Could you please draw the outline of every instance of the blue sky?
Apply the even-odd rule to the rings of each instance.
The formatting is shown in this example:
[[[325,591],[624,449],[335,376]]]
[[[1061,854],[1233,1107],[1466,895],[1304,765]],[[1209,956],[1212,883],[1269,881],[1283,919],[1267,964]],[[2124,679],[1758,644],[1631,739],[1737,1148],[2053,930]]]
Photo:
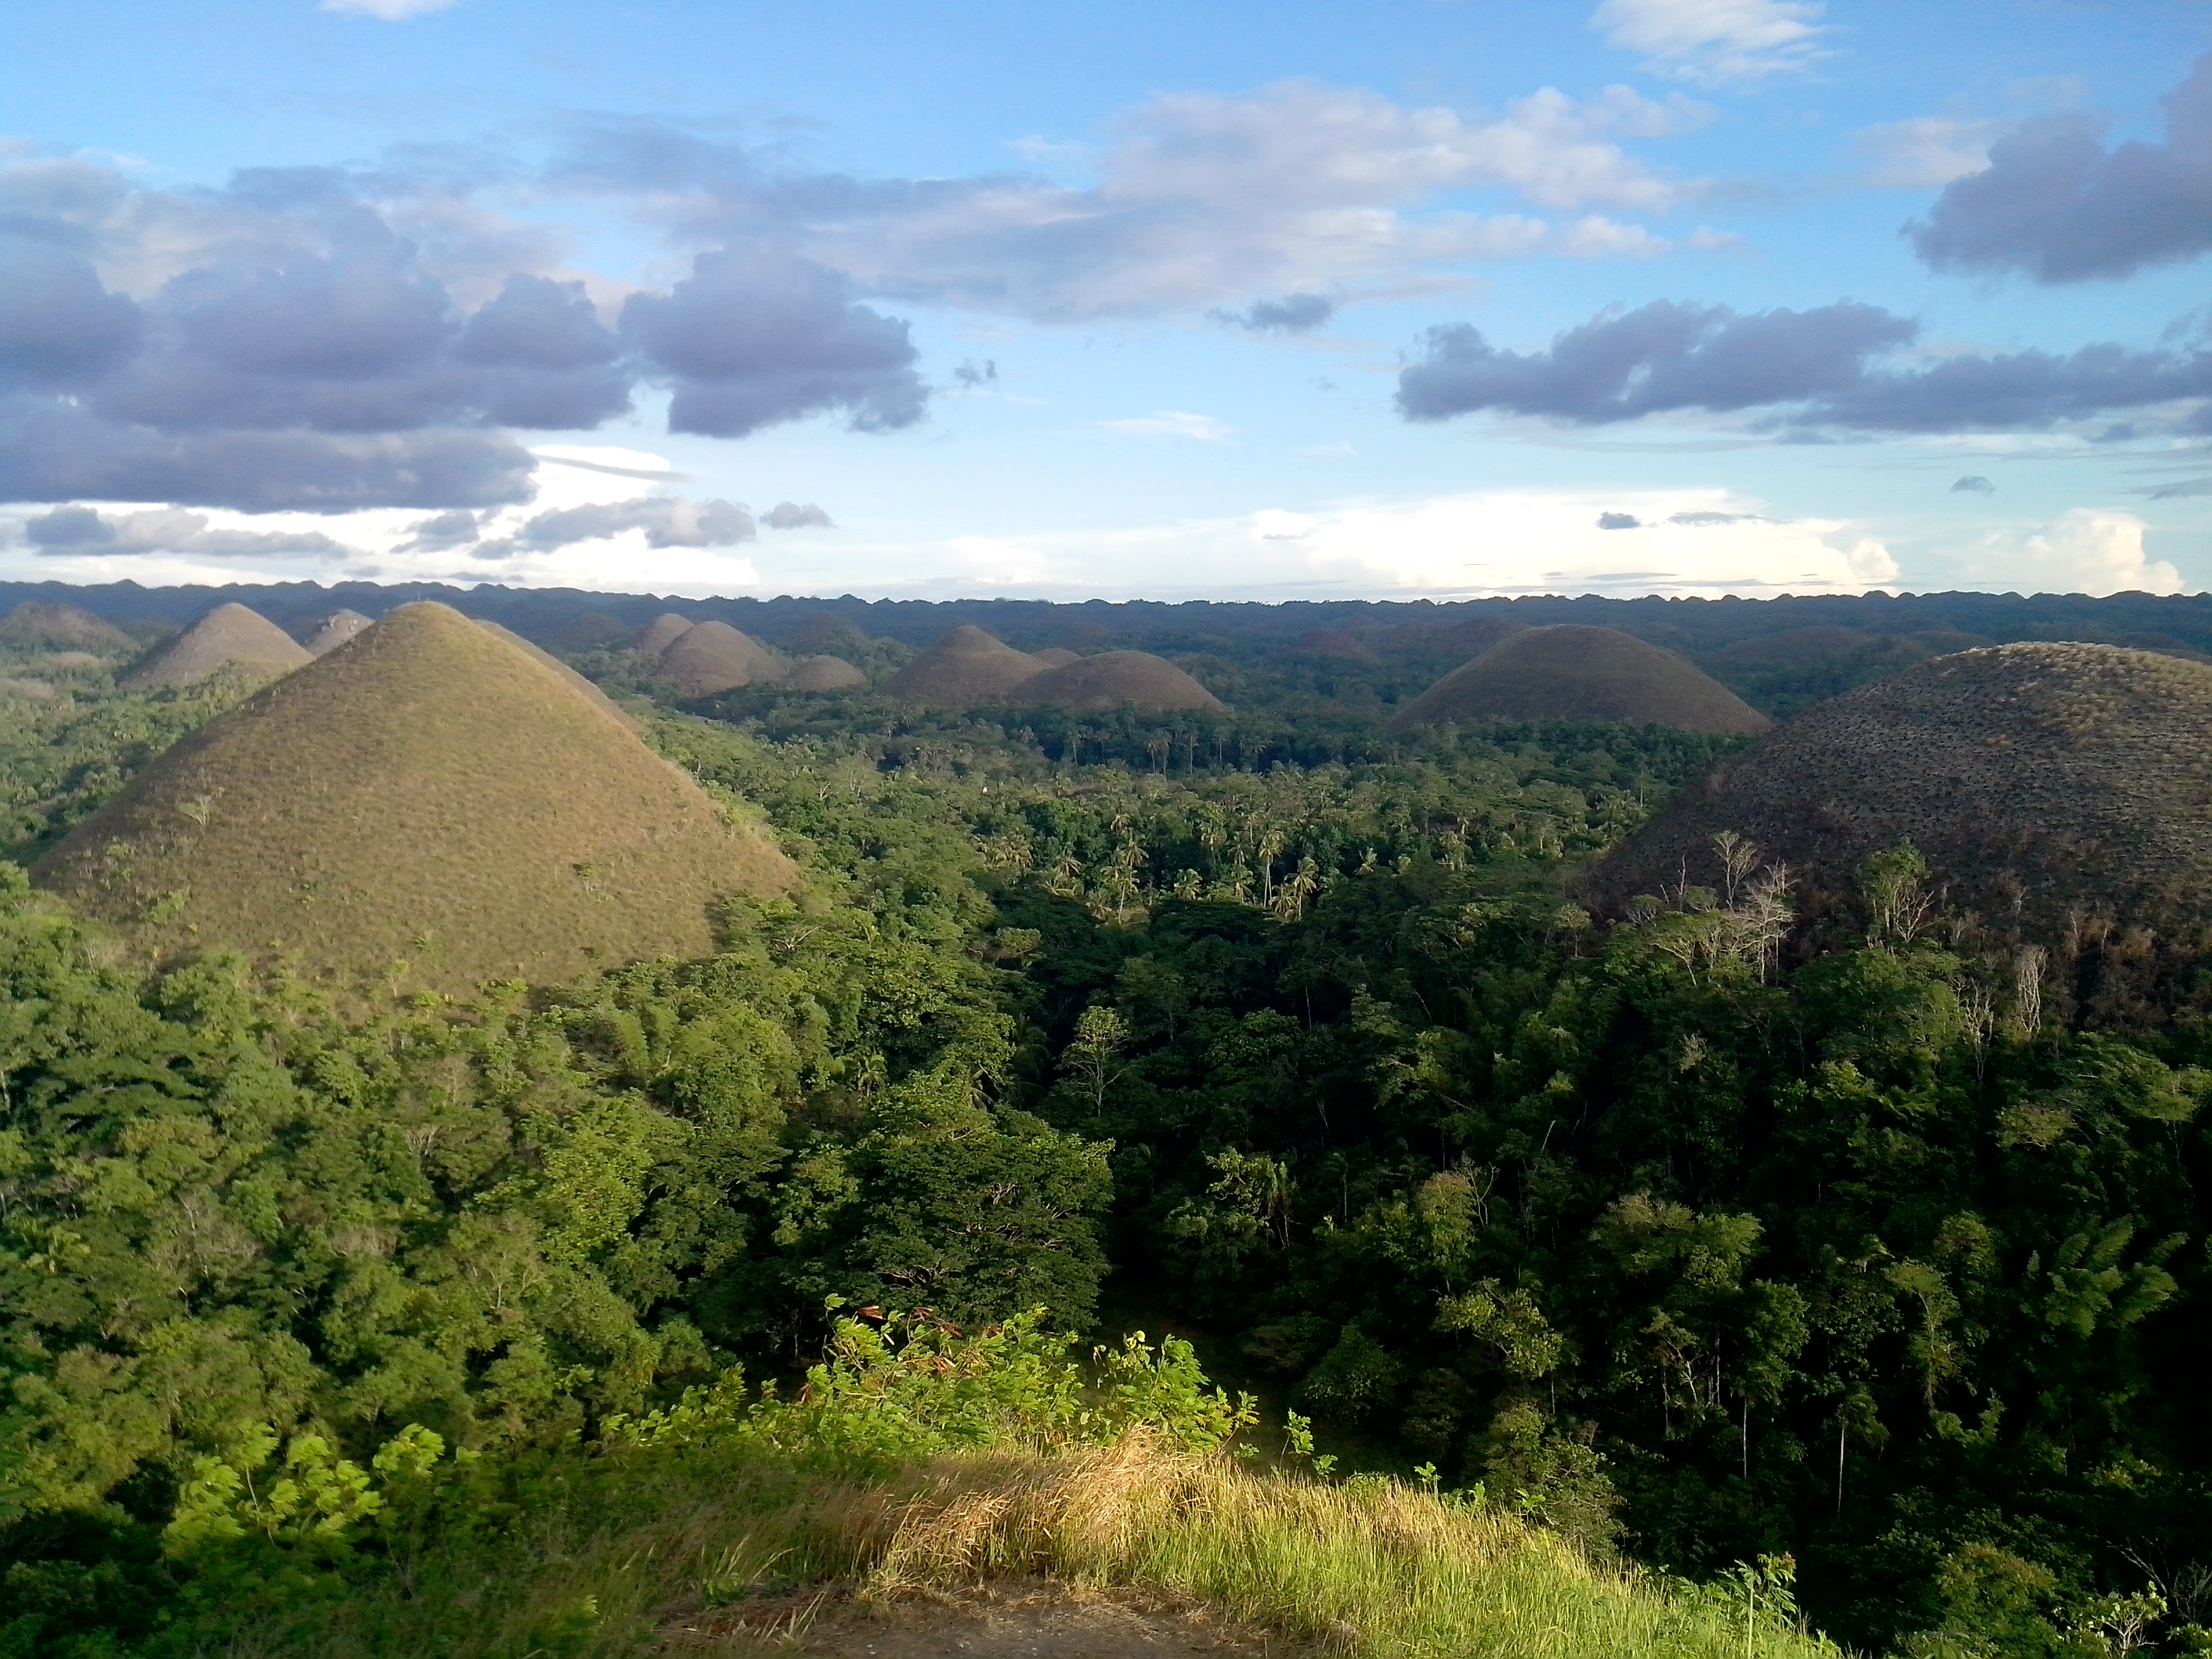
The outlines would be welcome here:
[[[2197,591],[2212,585],[2212,373],[2204,279],[2212,229],[2212,7],[2203,1],[1915,5],[1784,0],[1030,6],[246,0],[206,5],[88,2],[11,13],[0,202],[0,569],[70,580],[448,579],[709,592],[1264,597],[1998,589]]]

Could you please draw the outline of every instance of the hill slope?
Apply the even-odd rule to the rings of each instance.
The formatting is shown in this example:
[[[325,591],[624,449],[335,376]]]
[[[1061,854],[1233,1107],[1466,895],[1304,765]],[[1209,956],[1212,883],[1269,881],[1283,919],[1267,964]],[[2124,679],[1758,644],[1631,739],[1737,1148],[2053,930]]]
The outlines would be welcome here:
[[[1717,884],[1712,836],[1733,830],[1798,870],[1815,890],[1848,889],[1869,855],[1910,840],[1958,902],[1977,908],[1993,923],[2055,929],[2075,907],[2110,907],[2126,915],[2168,923],[2212,913],[2212,667],[2145,652],[2097,645],[2021,644],[1941,657],[1817,706],[1748,752],[1722,763],[1593,873],[1599,891],[1618,899],[1688,880]]]
[[[740,630],[719,621],[707,621],[689,629],[662,653],[657,675],[676,684],[686,697],[702,697],[758,682],[781,679],[787,672],[787,665],[772,652]]]
[[[825,691],[866,684],[867,677],[856,665],[836,655],[820,654],[806,657],[793,666],[786,681],[794,689],[809,691]]]
[[[1021,702],[1079,711],[1107,710],[1127,705],[1146,713],[1175,709],[1221,710],[1226,706],[1182,670],[1160,658],[1143,652],[1115,651],[1085,658],[1047,670],[1019,685]]]
[[[179,743],[39,862],[33,878],[122,929],[134,951],[153,957],[219,946],[292,961],[313,977],[358,982],[406,959],[409,985],[459,993],[495,976],[550,981],[646,956],[704,956],[714,947],[709,908],[724,894],[788,890],[796,872],[760,834],[732,832],[707,795],[530,656],[442,605],[414,604]]]
[[[265,618],[241,605],[229,602],[215,608],[117,681],[125,690],[195,684],[228,668],[264,676],[283,674],[314,660],[307,650]]]
[[[344,608],[324,618],[301,641],[303,647],[312,656],[321,657],[374,624],[374,619],[357,611]]]
[[[695,625],[694,620],[672,612],[665,612],[635,633],[632,648],[657,657]]]
[[[86,650],[112,654],[134,649],[132,638],[99,617],[67,604],[27,601],[15,605],[0,623],[0,645]]]
[[[951,707],[1005,700],[1018,687],[1046,669],[1038,659],[1015,650],[981,628],[964,623],[945,635],[883,684],[882,694],[890,699]]]
[[[1436,683],[1394,716],[1388,729],[1401,731],[1417,726],[1497,720],[1530,720],[1655,724],[1706,732],[1751,732],[1765,729],[1772,723],[1693,665],[1672,653],[1612,629],[1563,624],[1517,631]]]

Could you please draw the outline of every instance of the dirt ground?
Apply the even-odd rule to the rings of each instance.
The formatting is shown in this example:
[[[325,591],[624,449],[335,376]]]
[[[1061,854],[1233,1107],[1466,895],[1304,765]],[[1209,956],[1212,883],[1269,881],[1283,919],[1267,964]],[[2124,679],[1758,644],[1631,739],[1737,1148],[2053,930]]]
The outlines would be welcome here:
[[[1046,1580],[1022,1580],[875,1603],[854,1602],[833,1586],[676,1614],[663,1626],[660,1651],[693,1659],[1310,1659],[1315,1650],[1229,1622],[1201,1605],[1128,1589],[1091,1589]]]

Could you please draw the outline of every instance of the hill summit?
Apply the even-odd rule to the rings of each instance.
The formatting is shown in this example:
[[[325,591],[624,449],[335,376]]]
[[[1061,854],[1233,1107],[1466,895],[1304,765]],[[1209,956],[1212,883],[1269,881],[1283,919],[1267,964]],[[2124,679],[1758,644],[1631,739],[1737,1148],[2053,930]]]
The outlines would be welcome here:
[[[2029,643],[1942,656],[1814,707],[1752,750],[1723,762],[1593,873],[1596,889],[1615,901],[1687,883],[1719,886],[1714,835],[1732,830],[1800,873],[1812,899],[1850,889],[1870,855],[1908,841],[1925,857],[1952,902],[1977,910],[1992,927],[2050,933],[2065,927],[2068,913],[2103,909],[2160,925],[2212,915],[2212,665],[2100,644]]]
[[[657,674],[675,684],[687,698],[708,696],[758,682],[781,679],[788,671],[784,662],[768,648],[742,631],[718,620],[708,620],[688,629],[662,652]]]
[[[27,600],[15,606],[0,623],[0,644],[79,650],[112,654],[133,650],[135,644],[131,636],[102,618],[72,605]]]
[[[1572,623],[1517,630],[1441,679],[1403,708],[1389,722],[1389,729],[1484,720],[1553,720],[1657,725],[1703,732],[1750,732],[1765,730],[1772,722],[1690,663],[1656,646],[1612,629]]]
[[[347,609],[342,609],[319,620],[301,641],[305,648],[313,657],[323,656],[373,625],[374,619],[360,612]]]
[[[1035,658],[1011,647],[985,630],[972,624],[962,624],[946,633],[884,683],[880,693],[890,699],[951,708],[1005,701],[1020,686],[1045,670],[1046,665]]]
[[[227,669],[267,678],[286,673],[314,659],[308,651],[272,623],[240,604],[225,603],[210,611],[139,665],[118,678],[117,684],[125,690],[196,684]]]
[[[757,830],[733,831],[702,790],[583,698],[554,670],[446,606],[412,603],[180,741],[39,861],[33,878],[121,929],[135,952],[155,959],[215,947],[290,963],[311,977],[355,986],[407,962],[407,985],[459,994],[495,977],[546,981],[655,955],[703,956],[714,948],[711,908],[725,895],[789,890],[796,872]]]
[[[1081,659],[1048,669],[1020,684],[1018,694],[1022,702],[1077,711],[1101,711],[1129,706],[1146,714],[1178,709],[1223,710],[1226,706],[1184,671],[1159,657],[1139,651],[1114,651]]]

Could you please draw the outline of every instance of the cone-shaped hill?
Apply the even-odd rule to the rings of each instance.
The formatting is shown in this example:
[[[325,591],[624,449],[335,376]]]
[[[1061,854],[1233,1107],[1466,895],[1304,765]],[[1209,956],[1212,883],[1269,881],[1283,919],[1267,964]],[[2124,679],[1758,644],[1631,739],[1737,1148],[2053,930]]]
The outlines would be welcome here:
[[[631,646],[634,649],[657,657],[695,625],[693,619],[673,613],[664,613],[636,632]]]
[[[149,959],[218,947],[289,962],[313,977],[359,986],[403,959],[412,965],[404,984],[458,994],[496,976],[550,981],[659,953],[694,957],[712,951],[711,907],[730,893],[789,890],[797,873],[758,831],[732,830],[698,786],[602,714],[536,659],[443,605],[414,603],[182,740],[60,842],[34,868],[35,880],[120,928],[131,949]]]
[[[130,636],[100,617],[70,605],[33,601],[21,603],[0,621],[0,644],[19,647],[82,650],[112,656],[137,648]]]
[[[1554,720],[1660,725],[1699,732],[1751,732],[1766,729],[1772,722],[1688,662],[1659,647],[1611,629],[1572,623],[1519,630],[1434,684],[1394,716],[1388,728],[1398,732],[1419,726],[1498,720]]]
[[[198,683],[225,669],[266,678],[286,673],[314,659],[304,647],[258,613],[234,602],[216,607],[118,680],[118,686],[130,690]]]
[[[1223,710],[1226,706],[1185,672],[1161,658],[1142,652],[1114,650],[1049,669],[1019,685],[1019,702],[1073,711],[1107,710],[1129,706],[1146,714],[1180,709]]]
[[[304,647],[312,656],[319,658],[373,625],[374,619],[362,613],[348,609],[343,609],[322,619],[306,633],[301,641]]]
[[[806,657],[793,667],[786,682],[795,690],[820,692],[866,684],[867,676],[854,664],[835,655],[821,654]]]
[[[1035,659],[1048,667],[1058,667],[1080,659],[1078,653],[1063,647],[1054,647],[1030,653]]]
[[[1734,830],[1802,876],[1812,901],[1850,890],[1870,855],[1909,840],[1928,860],[1952,903],[1978,911],[1990,927],[2054,933],[2069,910],[2104,908],[2157,925],[2212,915],[2212,667],[2135,650],[2096,645],[2027,643],[1939,657],[1816,706],[1753,749],[1722,763],[1592,873],[1594,890],[1613,902],[1680,884],[1718,886],[1713,836]]]
[[[965,623],[948,632],[884,683],[881,694],[891,699],[944,707],[956,707],[1010,701],[1016,689],[1047,669],[1037,659],[1013,649],[979,627]]]
[[[524,652],[564,679],[584,700],[629,731],[638,730],[638,721],[593,682],[540,646],[498,623],[486,618],[473,618],[477,626]]]
[[[781,679],[788,671],[782,659],[743,632],[720,621],[708,621],[690,628],[662,653],[657,672],[658,677],[673,683],[686,697],[705,697],[758,682]]]

